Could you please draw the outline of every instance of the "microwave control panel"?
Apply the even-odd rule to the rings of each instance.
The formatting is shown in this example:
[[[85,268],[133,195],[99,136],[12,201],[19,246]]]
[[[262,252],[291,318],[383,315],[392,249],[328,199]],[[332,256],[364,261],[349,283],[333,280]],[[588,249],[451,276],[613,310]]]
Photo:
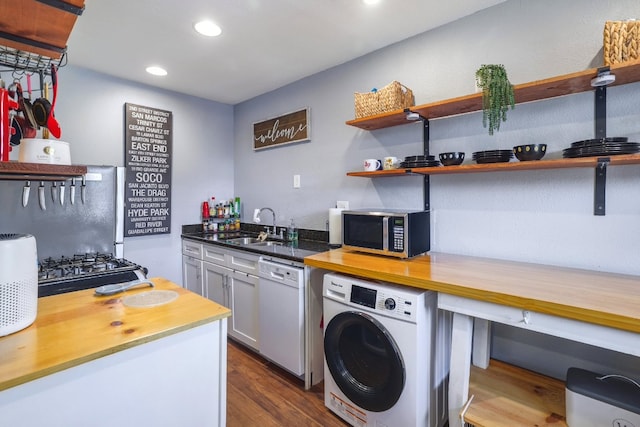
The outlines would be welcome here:
[[[391,235],[392,241],[392,245],[390,249],[395,252],[404,252],[404,238],[405,234],[404,219],[403,217],[391,217],[392,223],[391,227],[392,229]]]

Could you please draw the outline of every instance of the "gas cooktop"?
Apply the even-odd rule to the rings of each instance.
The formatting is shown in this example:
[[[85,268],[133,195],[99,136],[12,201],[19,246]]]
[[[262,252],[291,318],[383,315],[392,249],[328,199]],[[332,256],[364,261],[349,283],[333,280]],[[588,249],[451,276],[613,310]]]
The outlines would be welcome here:
[[[134,280],[145,279],[148,272],[146,268],[122,258],[116,258],[111,254],[91,253],[77,254],[69,257],[63,256],[59,258],[47,258],[38,263],[38,271],[39,297],[97,287],[104,285],[126,282]]]

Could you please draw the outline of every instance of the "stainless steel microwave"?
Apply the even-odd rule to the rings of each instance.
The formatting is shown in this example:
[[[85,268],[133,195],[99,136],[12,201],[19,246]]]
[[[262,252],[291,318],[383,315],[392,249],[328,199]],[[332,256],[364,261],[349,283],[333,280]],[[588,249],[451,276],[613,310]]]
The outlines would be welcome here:
[[[380,211],[362,210],[351,210],[342,212],[342,238],[343,248],[366,252],[403,258],[408,258],[430,251],[430,211],[406,211],[385,209]]]

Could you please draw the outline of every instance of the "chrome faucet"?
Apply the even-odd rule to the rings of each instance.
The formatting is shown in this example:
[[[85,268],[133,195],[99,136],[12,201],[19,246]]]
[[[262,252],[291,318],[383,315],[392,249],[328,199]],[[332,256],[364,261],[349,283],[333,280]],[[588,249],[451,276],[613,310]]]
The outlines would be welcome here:
[[[265,210],[269,210],[272,214],[273,221],[272,223],[273,229],[272,233],[269,233],[268,225],[267,227],[265,227],[267,231],[267,235],[268,234],[275,236],[277,232],[276,223],[276,215],[273,209],[268,207],[264,207],[259,210],[258,215],[259,215]]]

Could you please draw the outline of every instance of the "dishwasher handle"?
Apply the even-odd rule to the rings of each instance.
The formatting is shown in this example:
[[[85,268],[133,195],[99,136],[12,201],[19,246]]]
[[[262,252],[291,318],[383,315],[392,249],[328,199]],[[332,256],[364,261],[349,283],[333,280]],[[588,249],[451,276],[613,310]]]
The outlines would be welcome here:
[[[275,283],[279,283],[298,288],[303,286],[303,269],[296,267],[286,265],[267,261],[261,260],[259,262],[259,277],[264,280],[271,281]]]

